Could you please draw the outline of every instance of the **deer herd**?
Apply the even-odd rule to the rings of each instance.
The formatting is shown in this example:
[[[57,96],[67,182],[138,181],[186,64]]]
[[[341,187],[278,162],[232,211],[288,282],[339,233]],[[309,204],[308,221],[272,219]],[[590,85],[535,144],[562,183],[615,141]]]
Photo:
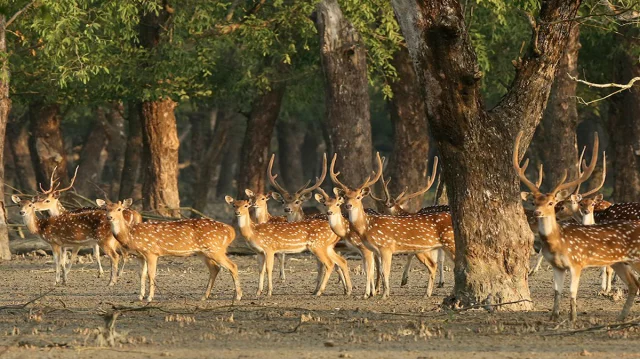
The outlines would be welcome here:
[[[415,193],[402,192],[394,198],[388,191],[389,180],[383,177],[383,158],[376,154],[376,172],[355,188],[344,184],[336,171],[336,154],[328,167],[326,154],[323,159],[322,173],[310,187],[311,181],[293,193],[281,186],[273,172],[274,156],[270,159],[267,176],[275,191],[266,193],[246,189],[247,199],[236,199],[226,195],[225,200],[233,209],[240,233],[257,256],[259,277],[257,295],[263,294],[265,272],[267,277],[267,295],[273,295],[273,263],[278,254],[280,278],[285,279],[285,254],[312,252],[318,262],[315,295],[321,296],[335,267],[346,296],[352,293],[350,271],[346,259],[335,250],[340,240],[361,255],[365,277],[364,296],[370,297],[380,293],[384,299],[390,295],[391,262],[394,254],[409,254],[401,284],[406,284],[410,262],[414,256],[428,269],[430,279],[424,296],[431,296],[438,272],[440,286],[443,282],[443,260],[446,255],[453,259],[456,253],[451,214],[448,206],[425,207],[413,214],[404,209],[409,200],[420,197],[432,187],[437,173],[438,157],[434,158],[431,175],[427,177],[425,186]],[[62,189],[54,171],[47,191],[40,185],[41,193],[30,199],[12,196],[29,231],[39,236],[51,246],[55,265],[55,283],[66,283],[71,266],[80,248],[92,246],[101,276],[100,249],[111,259],[110,285],[115,285],[124,267],[124,259],[131,253],[141,262],[140,300],[144,299],[147,278],[150,283],[146,301],[154,299],[157,260],[162,256],[200,256],[209,270],[209,280],[202,300],[208,298],[221,267],[230,271],[235,287],[235,300],[241,300],[242,292],[237,266],[227,255],[227,249],[237,236],[233,226],[207,218],[143,222],[140,214],[131,208],[131,198],[114,203],[104,199],[96,199],[97,206],[67,211],[59,201],[61,193],[72,188],[75,176],[68,187]],[[596,133],[589,164],[580,156],[576,178],[568,181],[566,171],[560,182],[548,193],[541,192],[543,169],[540,165],[537,181],[532,183],[525,174],[529,160],[521,166],[518,151],[522,134],[518,134],[514,144],[513,167],[529,192],[522,192],[522,200],[534,209],[525,211],[531,229],[537,236],[541,255],[553,268],[554,301],[552,319],[558,318],[565,273],[570,272],[570,319],[575,322],[577,314],[576,298],[582,269],[589,267],[603,267],[602,291],[610,291],[613,271],[630,288],[620,318],[628,315],[640,285],[633,270],[640,269],[640,203],[610,204],[598,192],[604,184],[607,163],[603,158],[603,177],[598,186],[581,195],[580,186],[593,174],[598,158],[598,138]],[[325,214],[304,214],[302,205],[313,197],[325,209]],[[270,199],[281,202],[286,216],[271,216],[267,204]],[[321,188],[328,171],[334,187],[330,195]],[[363,200],[369,196],[378,203],[382,213],[366,207]],[[380,198],[372,193],[372,188],[379,180],[383,190]],[[66,251],[72,249],[71,261],[67,264]]]

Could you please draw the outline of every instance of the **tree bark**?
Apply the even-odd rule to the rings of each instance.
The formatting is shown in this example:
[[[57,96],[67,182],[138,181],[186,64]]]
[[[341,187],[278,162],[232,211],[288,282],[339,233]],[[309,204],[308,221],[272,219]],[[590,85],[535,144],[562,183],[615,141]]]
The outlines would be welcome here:
[[[120,183],[124,166],[126,146],[125,121],[124,116],[124,107],[121,102],[116,102],[111,105],[107,120],[107,130],[108,143],[106,149],[108,157],[103,172],[102,181],[109,187],[107,192],[112,199],[117,199],[120,191]]]
[[[321,60],[324,75],[326,112],[325,119],[332,151],[338,154],[336,167],[342,174],[342,181],[347,185],[354,187],[360,185],[372,170],[372,145],[366,57],[366,51],[359,34],[353,26],[344,16],[336,0],[324,0],[317,4],[315,22],[320,38]]]
[[[320,148],[324,141],[322,137],[322,132],[318,130],[316,123],[308,123],[304,135],[304,139],[301,147],[303,168],[303,178],[311,179],[319,175],[316,165],[320,159]]]
[[[141,109],[141,103],[135,102],[131,102],[129,106],[127,119],[128,123],[128,135],[126,141],[126,148],[118,199],[124,199],[132,197],[140,172],[141,156],[143,144],[142,133],[142,126],[140,117]]]
[[[7,139],[14,161],[16,178],[18,182],[14,185],[18,186],[23,191],[28,192],[32,192],[36,191],[37,187],[33,166],[29,149],[29,133],[25,121],[15,120],[9,122],[7,126]]]
[[[208,149],[212,139],[212,132],[218,120],[219,111],[214,108],[213,110],[192,112],[188,116],[190,123],[191,132],[190,151],[190,165],[188,169],[189,176],[192,180],[190,197],[193,205],[199,196],[198,191],[198,185],[202,179],[203,173],[206,171],[204,167],[208,162],[204,160]]]
[[[520,302],[506,306],[510,309],[528,310],[532,308],[527,280],[529,256],[533,238],[525,219],[519,194],[520,188],[519,180],[512,166],[513,144],[518,132],[523,131],[525,135],[522,147],[526,148],[541,117],[547,101],[558,61],[562,55],[571,26],[569,19],[575,17],[580,0],[564,0],[542,1],[531,45],[525,56],[516,63],[516,75],[508,92],[497,106],[488,112],[485,108],[480,91],[481,72],[465,25],[461,4],[455,0],[424,2],[416,0],[391,0],[408,46],[421,85],[431,132],[442,157],[444,174],[452,212],[456,244],[454,300],[464,306],[480,303]]]
[[[238,197],[244,196],[245,189],[250,189],[257,193],[265,190],[265,180],[267,168],[267,158],[272,136],[273,130],[280,111],[283,96],[285,90],[284,86],[274,87],[274,88],[258,97],[254,102],[248,122],[241,153],[237,178],[237,193]]]
[[[200,176],[194,186],[194,199],[193,208],[203,213],[209,201],[209,193],[215,169],[220,165],[222,158],[222,154],[230,136],[230,131],[233,125],[233,115],[221,111],[218,112],[213,134],[208,144],[208,147],[200,161],[198,166],[201,170]],[[197,216],[194,212],[193,217]]]
[[[303,143],[305,139],[305,124],[300,121],[295,120],[287,121],[280,119],[277,123],[278,155],[280,167],[279,170],[280,177],[288,190],[296,190],[303,186],[305,182],[302,159],[302,155],[301,151]],[[315,161],[307,164],[313,168],[316,163]]]
[[[179,143],[174,109],[177,103],[169,99],[155,101],[146,101],[142,103],[140,116],[143,124],[143,152],[145,176],[143,186],[143,208],[147,210],[155,210],[163,216],[179,216],[180,202],[178,188],[178,157]]]
[[[106,159],[105,150],[108,141],[107,134],[107,122],[105,113],[103,108],[98,107],[95,112],[95,120],[85,140],[80,153],[79,167],[77,179],[74,185],[76,191],[85,196],[92,199],[97,193],[96,188],[101,182],[102,173]],[[103,193],[99,193],[101,197]]]
[[[30,128],[31,136],[29,139],[29,147],[33,165],[36,176],[36,181],[44,186],[48,186],[53,169],[57,167],[57,175],[65,185],[68,181],[66,153],[60,128],[59,106],[54,104],[44,105],[36,103],[31,105],[28,114],[30,118]]]
[[[390,194],[396,195],[408,188],[409,192],[415,192],[424,187],[429,170],[428,162],[429,156],[429,135],[425,107],[420,95],[420,86],[408,50],[403,46],[395,53],[392,63],[398,74],[398,80],[390,84],[394,95],[391,101],[391,119],[394,125],[393,140],[393,149],[387,171],[388,175],[392,179],[389,185]],[[418,211],[422,206],[422,198],[415,198],[409,202],[406,209],[412,212]]]
[[[5,133],[11,106],[11,100],[9,96],[9,71],[6,41],[6,18],[4,14],[0,14],[0,52],[1,56],[0,61],[3,61],[0,65],[0,149],[4,149],[5,145]],[[4,151],[0,151],[0,260],[11,260],[11,255],[9,245],[9,239],[7,223],[7,217],[4,192]]]
[[[613,156],[613,191],[612,198],[617,202],[640,202],[640,90],[637,85],[612,97],[609,109],[609,121],[608,125]],[[632,25],[628,24],[620,29],[620,37],[621,45],[616,57],[614,74],[616,83],[627,83],[630,79],[640,76],[640,68],[635,51],[640,43],[637,39],[638,32]]]
[[[568,170],[569,178],[573,178],[577,173],[578,150],[576,130],[579,122],[577,109],[576,92],[577,83],[568,76],[577,76],[578,72],[577,65],[579,50],[581,46],[579,40],[580,30],[578,24],[574,24],[571,29],[564,52],[557,66],[554,85],[552,87],[547,106],[544,112],[542,120],[535,133],[530,152],[544,164],[544,179],[542,189],[546,191],[551,190],[560,180],[566,170]]]
[[[220,168],[221,168],[216,187],[215,195],[218,199],[223,196],[234,192],[234,179],[237,175],[240,155],[243,143],[243,133],[244,121],[236,120],[233,128],[231,128],[229,140],[224,147],[223,152],[224,154]]]

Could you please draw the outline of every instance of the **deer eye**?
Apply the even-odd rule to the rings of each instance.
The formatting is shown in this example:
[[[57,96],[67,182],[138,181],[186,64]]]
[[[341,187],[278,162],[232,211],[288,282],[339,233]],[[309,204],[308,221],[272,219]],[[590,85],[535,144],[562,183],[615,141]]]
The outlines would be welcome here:
[[[46,201],[45,199],[45,203],[49,203],[51,201],[47,199]]]
[[[296,203],[294,204],[298,204],[301,202],[298,200],[294,202]]]
[[[118,211],[122,211],[122,208],[118,208]]]
[[[553,202],[549,202],[549,206],[553,206],[554,205]]]
[[[361,199],[361,196],[357,196],[356,199],[359,199],[357,200]]]

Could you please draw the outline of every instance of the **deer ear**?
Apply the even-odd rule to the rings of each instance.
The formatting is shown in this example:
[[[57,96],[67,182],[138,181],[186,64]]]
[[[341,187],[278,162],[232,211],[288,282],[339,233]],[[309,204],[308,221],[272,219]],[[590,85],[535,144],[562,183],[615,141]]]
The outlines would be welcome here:
[[[19,204],[21,200],[19,196],[15,195],[12,195],[11,198],[12,200],[15,204]]]
[[[273,193],[274,192],[270,191],[266,193],[265,196],[268,200],[268,198],[273,198]]]
[[[129,208],[132,204],[133,202],[132,198],[128,198],[123,201],[123,205],[125,208]]]
[[[102,207],[106,206],[106,202],[102,199],[96,199],[96,204],[100,207]]]
[[[566,190],[563,190],[555,194],[555,199],[558,201],[562,201],[566,199],[570,196],[571,192],[570,192]]]
[[[344,190],[340,189],[342,188],[334,187],[333,189],[333,193],[337,196],[335,197],[343,196],[345,194]]]
[[[603,199],[603,194],[601,193],[599,194],[597,194],[594,199],[595,199],[596,202],[601,202]]]
[[[338,196],[337,199],[339,203],[339,204],[343,204],[344,202],[344,198],[342,196]]]
[[[254,192],[249,189],[245,189],[245,194],[249,197],[253,197],[255,196]]]
[[[371,192],[371,191],[370,187],[366,187],[362,189],[361,192],[362,197],[364,197],[368,196]]]
[[[573,195],[571,196],[573,200],[577,201],[575,202],[579,202],[583,199],[581,194],[576,194],[578,195]]]
[[[533,194],[530,192],[520,192],[521,200],[524,201],[532,201],[533,199]]]
[[[301,201],[307,201],[311,198],[312,194],[312,193],[308,192],[310,193],[307,193],[303,194],[300,198]]]
[[[277,201],[285,203],[284,202],[284,200],[281,194],[277,192],[272,192],[271,197]]]
[[[324,196],[318,193],[317,192],[314,196],[314,197],[318,203],[325,204],[326,200],[325,200]]]
[[[234,201],[233,197],[227,195],[226,197],[225,195],[225,200],[228,204],[232,205]]]
[[[60,191],[57,191],[57,190],[52,193],[53,198],[58,199],[60,196]]]

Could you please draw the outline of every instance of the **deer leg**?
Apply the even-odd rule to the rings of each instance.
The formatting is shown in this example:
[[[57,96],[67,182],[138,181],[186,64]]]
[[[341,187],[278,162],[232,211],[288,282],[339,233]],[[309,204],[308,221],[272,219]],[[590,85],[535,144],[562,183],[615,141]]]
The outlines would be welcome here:
[[[157,262],[158,257],[154,255],[148,255],[146,258],[148,269],[149,289],[149,293],[147,298],[147,302],[151,302],[154,297],[156,284],[155,279],[156,276]]]
[[[334,267],[334,261],[330,257],[328,253],[318,252],[314,252],[320,263],[321,263],[323,276],[322,274],[320,285],[318,289],[315,294],[317,296],[321,296],[325,289],[329,279]]]
[[[380,250],[381,263],[382,271],[382,281],[384,284],[384,288],[383,299],[388,298],[390,294],[390,277],[392,257],[392,251],[388,249]]]
[[[570,271],[571,276],[570,289],[570,293],[571,297],[570,304],[571,311],[570,312],[570,318],[571,322],[575,322],[577,319],[577,295],[581,274],[581,268],[571,268]]]
[[[220,266],[213,260],[204,256],[203,259],[209,270],[210,274],[207,286],[204,294],[201,299],[202,301],[207,300],[210,296],[215,280],[220,270]]]
[[[104,249],[106,253],[110,258],[111,262],[111,273],[110,280],[108,284],[108,286],[113,286],[116,284],[118,276],[118,269],[119,257],[120,257],[115,249],[110,246],[106,245]]]
[[[542,254],[543,253],[538,253],[536,259],[536,263],[534,267],[534,268],[529,271],[529,276],[533,276],[540,268],[541,265],[544,258]]]
[[[228,270],[231,274],[234,283],[235,289],[235,295],[234,300],[241,300],[242,296],[242,291],[238,274],[238,269],[236,264],[227,257],[226,253],[222,252],[214,254],[214,258],[219,265],[224,268]],[[213,285],[213,281],[216,279],[213,276],[211,285]],[[271,290],[269,294],[271,296]]]
[[[444,249],[440,248],[437,253],[438,276],[438,282],[437,287],[439,288],[443,288],[445,283],[444,280],[444,268],[445,254]]]
[[[320,289],[322,280],[324,277],[325,273],[325,269],[320,260],[316,255],[317,276],[316,277],[316,286],[313,292],[314,296]]]
[[[264,285],[264,277],[266,270],[266,259],[265,261],[266,256],[265,253],[258,253],[257,255],[258,263],[259,277],[258,290],[256,294],[256,296],[260,296],[262,294]]]
[[[382,272],[381,257],[379,254],[374,256],[375,260],[376,274],[376,279],[375,286],[377,294],[382,292],[384,288],[383,289],[384,284],[382,278]]]
[[[554,298],[554,302],[552,311],[551,320],[556,320],[559,318],[559,314],[560,302],[564,285],[565,273],[567,272],[564,270],[554,268],[553,276]]]
[[[614,263],[611,267],[622,281],[629,287],[627,299],[624,305],[623,309],[618,318],[618,320],[623,321],[628,315],[635,301],[636,294],[637,294],[640,284],[628,265],[621,263]],[[638,264],[634,263],[633,267],[637,270],[640,269]]]
[[[285,270],[285,253],[279,253],[278,259],[279,257],[280,271],[280,279],[283,283],[286,279]]]
[[[67,276],[71,269],[73,264],[77,258],[77,255],[80,249],[80,247],[73,247],[72,251],[71,252],[71,257],[68,264],[64,268],[63,276],[63,280],[66,284],[68,278],[67,277]],[[66,252],[65,254],[65,259],[66,257]]]
[[[96,243],[94,246],[93,250],[93,254],[98,266],[99,273],[98,274],[98,278],[100,278],[103,276],[104,272],[103,268],[101,264],[100,252],[100,248],[99,244]]]
[[[120,247],[121,249],[121,255],[122,261],[120,268],[119,266],[118,274],[118,278],[121,277],[124,271],[124,267],[128,257],[128,253],[124,248]]]
[[[61,257],[64,253],[58,245],[54,245],[52,244],[51,246],[52,250],[52,254],[54,259],[55,273],[55,283],[56,285],[60,283],[61,279],[61,274],[60,267]]]
[[[274,264],[274,253],[272,252],[267,252],[266,255],[266,267],[268,282],[268,291],[267,296],[272,296],[273,283],[272,279],[272,275]]]
[[[363,268],[365,272],[365,291],[364,298],[367,298],[375,294],[374,279],[374,264],[375,260],[374,257],[373,252],[363,247],[360,250],[363,262]]]
[[[347,260],[345,259],[337,253],[335,251],[333,247],[329,247],[328,250],[329,254],[335,263],[339,268],[343,282],[344,290],[345,295],[350,296],[352,291],[352,285],[350,277],[350,273]]]
[[[401,283],[401,286],[405,286],[408,282],[408,280],[411,264],[412,260],[414,257],[414,255],[410,254],[407,259],[406,263],[404,267]]]
[[[139,299],[141,301],[143,300],[145,293],[146,288],[145,290],[146,283],[148,276],[148,267],[146,259],[144,256],[140,256],[139,258],[141,266],[140,290]]]
[[[426,253],[419,253],[415,254],[416,258],[426,267],[429,272],[429,280],[426,292],[424,296],[426,298],[432,296],[433,286],[435,281],[436,273],[436,262],[434,261],[432,256],[435,252],[430,252]],[[437,257],[437,253],[436,254]]]

